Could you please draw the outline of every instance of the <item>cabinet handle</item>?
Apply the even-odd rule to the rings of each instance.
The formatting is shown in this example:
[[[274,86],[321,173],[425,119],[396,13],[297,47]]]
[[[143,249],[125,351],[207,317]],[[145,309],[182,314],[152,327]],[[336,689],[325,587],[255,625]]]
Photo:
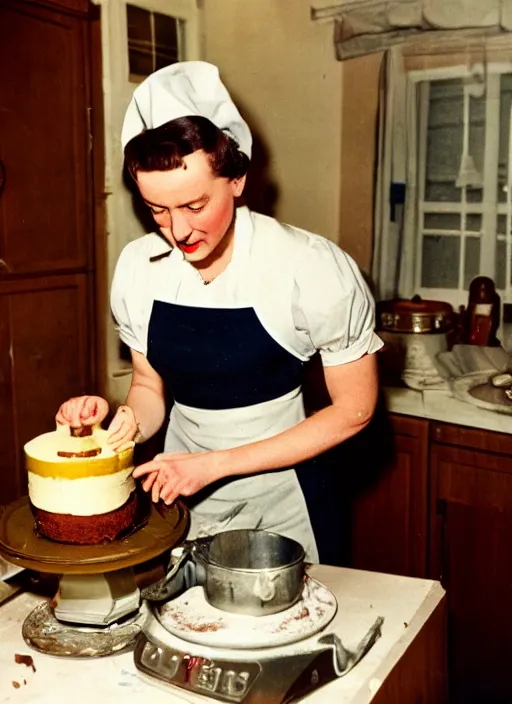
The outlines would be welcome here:
[[[441,440],[442,438],[442,431],[441,427],[434,425],[431,429],[432,436],[433,436],[435,440]]]
[[[11,273],[11,270],[8,264],[4,260],[0,258],[0,275],[6,273]]]
[[[447,502],[443,499],[438,499],[436,503],[436,515],[439,516],[439,520],[441,525],[440,532],[440,553],[439,580],[444,588],[447,588],[449,578],[448,561],[447,526]]]
[[[6,178],[6,171],[5,166],[1,160],[0,161],[0,197],[2,194],[5,186]]]

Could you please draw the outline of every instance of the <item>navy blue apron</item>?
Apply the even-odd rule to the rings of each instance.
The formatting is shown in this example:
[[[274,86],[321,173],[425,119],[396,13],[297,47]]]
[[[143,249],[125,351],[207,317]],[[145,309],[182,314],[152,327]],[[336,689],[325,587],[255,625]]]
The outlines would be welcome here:
[[[161,377],[170,396],[178,403],[196,408],[214,410],[241,408],[273,400],[290,392],[303,384],[303,362],[279,345],[263,327],[253,308],[202,308],[154,301],[148,332],[148,361]],[[332,528],[339,510],[333,505],[333,472],[322,468],[322,457],[300,464],[296,471],[305,498],[322,564],[332,564],[333,542],[339,542],[339,534]]]

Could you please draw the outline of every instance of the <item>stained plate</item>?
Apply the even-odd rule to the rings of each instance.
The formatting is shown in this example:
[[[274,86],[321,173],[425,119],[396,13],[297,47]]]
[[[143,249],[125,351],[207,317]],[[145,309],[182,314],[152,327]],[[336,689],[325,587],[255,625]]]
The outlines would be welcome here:
[[[298,603],[282,612],[260,617],[229,613],[213,607],[206,601],[203,588],[199,586],[193,587],[155,610],[158,619],[167,631],[194,644],[213,647],[249,649],[271,647],[293,643],[318,633],[330,623],[337,611],[336,598],[326,587],[310,577],[307,576],[302,597]]]
[[[80,657],[102,657],[118,653],[133,646],[135,640],[142,630],[148,615],[148,610],[144,603],[136,616],[124,622],[115,623],[103,628],[73,626],[59,622],[55,617],[48,601],[36,607],[28,616],[23,623],[22,634],[25,641],[29,646],[43,653],[57,656]]]
[[[480,408],[508,415],[512,415],[512,402],[506,397],[503,389],[498,389],[487,383],[489,378],[496,370],[493,372],[474,372],[455,379],[451,383],[454,396],[458,399]]]
[[[163,506],[157,510],[154,504],[149,505],[145,520],[141,526],[123,538],[107,543],[91,546],[81,546],[54,542],[35,533],[33,516],[30,509],[28,497],[23,498],[4,507],[0,507],[0,553],[13,564],[42,572],[57,574],[91,574],[116,570],[136,565],[158,556],[179,543],[187,532],[189,523],[189,512],[185,505],[179,500],[169,507]]]

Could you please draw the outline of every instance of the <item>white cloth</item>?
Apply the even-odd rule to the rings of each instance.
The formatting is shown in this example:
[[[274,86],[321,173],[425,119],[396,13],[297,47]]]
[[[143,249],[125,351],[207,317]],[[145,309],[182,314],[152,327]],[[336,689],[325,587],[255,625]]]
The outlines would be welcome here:
[[[146,354],[149,321],[154,300],[184,305],[214,308],[253,307],[262,325],[275,340],[297,358],[306,361],[319,349],[324,365],[338,365],[353,361],[380,348],[383,344],[374,332],[374,306],[370,293],[355,263],[335,245],[322,237],[280,224],[272,218],[253,213],[244,207],[237,209],[233,256],[225,271],[206,287],[195,268],[185,260],[180,250],[174,248],[168,257],[150,263],[149,258],[169,250],[169,246],[158,234],[148,235],[132,242],[125,247],[118,262],[112,286],[111,303],[121,339],[134,350]],[[233,505],[246,505],[229,524],[227,528],[258,526],[288,535],[302,543],[313,561],[317,554],[306,505],[294,470],[281,470],[232,479],[218,487],[192,511],[192,533],[215,532],[219,527],[214,517],[223,515]],[[173,406],[165,444],[166,452],[222,450],[268,438],[296,425],[305,418],[301,389],[297,389],[281,397],[253,406],[238,409],[210,410],[193,408],[177,403]]]
[[[221,80],[216,66],[202,61],[190,61],[169,65],[150,75],[136,88],[127,109],[122,129],[121,140],[123,148],[134,137],[144,130],[158,127],[174,119],[189,116],[202,116],[207,118],[221,130],[233,138],[242,152],[251,157],[252,137],[248,126],[241,116]]]
[[[510,31],[512,24],[512,0],[346,0],[337,7],[333,6],[330,10],[330,15],[335,21],[335,45],[338,59],[343,60],[366,54],[383,51],[395,45],[418,42],[435,39],[436,34],[442,35],[438,42],[445,42],[448,52],[453,51],[453,42],[460,38],[461,44],[474,36],[474,31],[478,29],[483,37]],[[320,9],[319,16],[323,16]]]
[[[375,244],[373,249],[372,276],[376,284],[378,301],[399,297],[410,298],[415,294],[414,279],[416,252],[416,231],[418,184],[416,151],[418,142],[417,127],[416,100],[407,98],[408,86],[401,47],[394,47],[386,52],[384,69],[381,73],[379,120],[376,204],[374,215]],[[395,203],[393,220],[391,210],[391,189],[401,185],[405,188],[405,200],[403,204]]]

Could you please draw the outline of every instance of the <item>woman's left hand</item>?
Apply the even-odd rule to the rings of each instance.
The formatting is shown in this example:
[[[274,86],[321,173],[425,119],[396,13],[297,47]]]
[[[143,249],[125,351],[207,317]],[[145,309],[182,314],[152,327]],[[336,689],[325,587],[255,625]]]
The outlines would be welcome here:
[[[118,409],[109,426],[108,431],[109,435],[107,441],[112,450],[119,452],[130,447],[133,439],[137,433],[138,428],[133,409],[128,406],[122,404]]]
[[[156,503],[160,498],[167,504],[173,503],[178,496],[191,496],[220,477],[216,464],[216,452],[204,452],[202,453],[165,453],[157,455],[152,461],[139,466],[133,472],[133,478],[146,477],[141,484],[146,493],[151,490],[152,500]]]

